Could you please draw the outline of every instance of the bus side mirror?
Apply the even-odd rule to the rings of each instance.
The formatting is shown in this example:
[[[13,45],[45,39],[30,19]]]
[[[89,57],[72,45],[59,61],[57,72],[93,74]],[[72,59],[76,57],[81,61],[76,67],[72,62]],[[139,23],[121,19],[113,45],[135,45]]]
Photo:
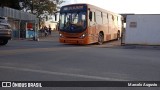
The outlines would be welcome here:
[[[91,22],[92,20],[92,12],[90,10],[89,14],[89,18]]]

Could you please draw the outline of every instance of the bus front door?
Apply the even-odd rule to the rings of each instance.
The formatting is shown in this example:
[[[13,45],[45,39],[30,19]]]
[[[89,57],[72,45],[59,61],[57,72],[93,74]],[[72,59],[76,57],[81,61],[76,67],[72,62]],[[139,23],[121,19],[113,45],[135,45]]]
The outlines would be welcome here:
[[[95,17],[95,12],[93,11],[89,11],[93,13],[89,13],[92,14],[92,18],[90,18],[89,23],[89,29],[88,27],[89,31],[89,33],[90,39],[89,37],[90,43],[94,43],[97,42],[97,37],[96,32],[97,30],[96,29],[97,27]]]

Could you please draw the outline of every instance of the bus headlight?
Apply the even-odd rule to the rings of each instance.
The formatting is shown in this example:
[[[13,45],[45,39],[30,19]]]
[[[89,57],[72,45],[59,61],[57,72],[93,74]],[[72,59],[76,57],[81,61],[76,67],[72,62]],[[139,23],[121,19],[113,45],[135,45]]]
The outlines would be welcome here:
[[[64,36],[60,33],[59,36],[62,37]]]
[[[84,38],[86,35],[86,33],[85,33],[81,35],[80,38]]]

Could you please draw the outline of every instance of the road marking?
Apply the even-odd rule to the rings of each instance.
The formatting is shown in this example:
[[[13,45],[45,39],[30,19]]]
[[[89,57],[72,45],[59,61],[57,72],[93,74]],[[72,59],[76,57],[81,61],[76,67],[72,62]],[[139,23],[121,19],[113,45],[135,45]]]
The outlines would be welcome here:
[[[74,74],[59,72],[47,71],[43,70],[39,70],[26,68],[17,67],[5,66],[0,66],[0,68],[4,69],[8,69],[22,71],[30,72],[39,73],[45,74],[56,75],[67,76],[74,77],[83,78],[90,79],[99,80],[114,81],[127,81],[129,80],[122,79],[110,78],[104,77],[94,76],[86,75],[78,74]]]

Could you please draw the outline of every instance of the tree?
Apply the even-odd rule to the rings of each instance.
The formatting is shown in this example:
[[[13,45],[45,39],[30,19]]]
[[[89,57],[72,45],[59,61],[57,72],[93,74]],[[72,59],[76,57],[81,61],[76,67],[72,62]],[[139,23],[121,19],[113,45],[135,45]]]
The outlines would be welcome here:
[[[61,0],[1,0],[0,2],[0,6],[3,6],[1,7],[5,6],[16,9],[21,10],[25,10],[23,11],[29,12],[35,15],[39,18],[40,18],[40,21],[43,21],[44,19],[48,19],[48,17],[54,14],[55,14],[55,11],[56,13],[58,9],[59,11],[59,5],[65,1]]]
[[[0,2],[0,6],[3,7],[5,6],[8,7],[20,10],[21,9],[19,5],[19,0],[1,0]]]
[[[24,8],[27,12],[31,12],[33,14],[37,15],[37,17],[42,19],[43,17],[43,19],[47,17],[48,15],[52,15],[59,9],[59,5],[65,1],[59,0],[22,0],[23,4],[23,10]]]

